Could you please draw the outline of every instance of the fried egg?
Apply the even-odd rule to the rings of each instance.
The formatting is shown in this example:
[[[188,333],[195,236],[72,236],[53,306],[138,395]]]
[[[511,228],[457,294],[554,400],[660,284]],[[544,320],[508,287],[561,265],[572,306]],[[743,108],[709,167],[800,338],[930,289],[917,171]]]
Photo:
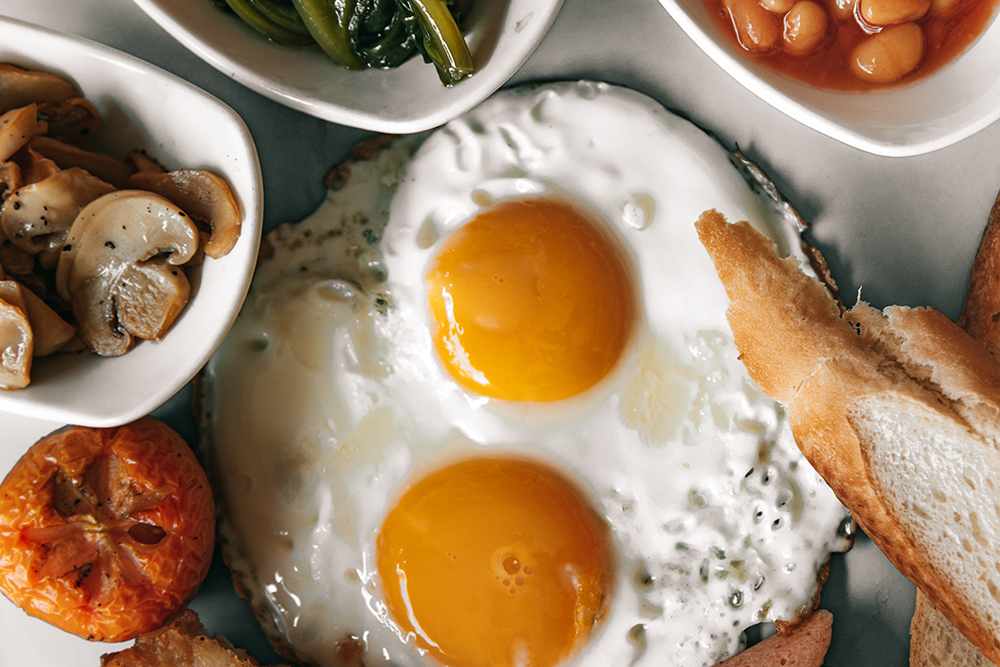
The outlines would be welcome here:
[[[336,173],[328,199],[307,221],[272,232],[273,256],[262,262],[241,316],[206,371],[206,441],[224,516],[220,528],[229,560],[248,588],[264,627],[300,660],[326,666],[359,660],[367,665],[711,665],[741,650],[743,629],[762,621],[795,618],[814,603],[819,575],[831,551],[843,550],[844,509],[795,448],[785,413],[753,386],[740,362],[725,317],[728,300],[693,226],[702,211],[714,207],[731,219],[747,219],[774,239],[784,253],[800,252],[794,234],[708,135],[643,95],[605,84],[578,82],[506,90],[429,136],[401,138]]]

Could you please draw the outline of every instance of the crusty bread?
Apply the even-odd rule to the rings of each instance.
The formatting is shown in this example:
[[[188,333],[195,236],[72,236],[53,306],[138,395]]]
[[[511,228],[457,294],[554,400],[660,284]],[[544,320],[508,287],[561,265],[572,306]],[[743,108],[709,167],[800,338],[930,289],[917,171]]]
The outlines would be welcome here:
[[[918,591],[915,610],[911,627],[910,667],[989,667],[993,664],[960,633],[933,605],[925,595]]]
[[[194,611],[185,608],[160,629],[141,635],[137,638],[134,646],[118,652],[102,655],[101,667],[258,667],[259,663],[240,649],[234,648],[228,641],[218,636],[210,637]],[[276,665],[272,667],[287,667]]]
[[[990,214],[970,275],[969,287],[964,308],[958,323],[972,336],[994,352],[1000,348],[1000,327],[997,322],[1000,317],[1000,196],[998,196]]]
[[[930,309],[891,308],[882,313],[860,303],[842,318],[834,300],[820,283],[800,271],[795,261],[778,259],[773,244],[746,223],[728,224],[719,213],[707,211],[698,222],[698,231],[730,296],[729,322],[749,373],[765,393],[786,404],[798,446],[889,559],[991,660],[1000,662],[1000,507],[996,507],[986,468],[1000,467],[996,446],[1000,432],[1000,365],[983,347],[945,317]],[[959,459],[975,459],[979,475],[969,473]]]
[[[970,275],[969,287],[962,315],[957,322],[996,358],[1000,358],[1000,260],[1000,196],[998,196],[991,211]],[[933,605],[918,589],[911,629],[910,667],[978,667],[991,664]]]
[[[780,665],[786,667],[820,667],[831,642],[833,615],[825,610],[818,610],[801,622],[766,639],[718,665],[718,667],[774,667]]]

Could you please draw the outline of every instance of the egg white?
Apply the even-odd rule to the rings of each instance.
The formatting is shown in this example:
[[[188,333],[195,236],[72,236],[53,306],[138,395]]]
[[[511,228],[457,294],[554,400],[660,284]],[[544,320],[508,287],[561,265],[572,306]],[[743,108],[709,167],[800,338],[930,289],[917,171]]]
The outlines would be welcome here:
[[[373,569],[375,540],[381,520],[409,482],[464,455],[510,452],[545,461],[581,486],[614,530],[620,569],[606,621],[575,661],[582,665],[710,665],[738,651],[742,629],[761,620],[792,619],[814,595],[817,573],[829,552],[842,548],[837,532],[846,512],[796,449],[781,408],[755,390],[740,362],[725,320],[727,298],[692,225],[702,211],[715,207],[731,219],[748,219],[790,250],[769,208],[744,181],[720,145],[693,126],[637,92],[581,81],[505,91],[427,138],[401,139],[328,199],[309,220],[274,233],[275,255],[261,266],[239,321],[208,368],[210,447],[226,517],[221,530],[253,574],[278,628],[295,651],[321,665],[336,665],[337,643],[354,636],[366,644],[365,664],[429,665],[389,619]],[[541,194],[575,198],[599,213],[621,240],[635,269],[642,300],[641,323],[619,366],[608,378],[577,398],[551,403],[513,403],[486,399],[463,390],[448,375],[434,354],[422,278],[438,240],[498,199]]]

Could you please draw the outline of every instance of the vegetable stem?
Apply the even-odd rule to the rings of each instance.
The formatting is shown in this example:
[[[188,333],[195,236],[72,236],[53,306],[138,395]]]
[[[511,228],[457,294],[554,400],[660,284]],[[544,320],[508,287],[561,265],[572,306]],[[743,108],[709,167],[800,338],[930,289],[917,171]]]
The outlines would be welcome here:
[[[248,0],[225,0],[229,7],[245,22],[253,28],[277,43],[294,46],[305,46],[313,43],[310,38],[287,29],[270,20]]]
[[[292,0],[310,33],[323,50],[339,65],[351,69],[362,69],[366,64],[357,57],[351,46],[348,30],[348,26],[356,5],[356,0]]]
[[[409,0],[423,29],[425,38],[424,45],[427,54],[435,64],[441,81],[450,86],[472,75],[475,71],[472,57],[461,31],[444,0]]]

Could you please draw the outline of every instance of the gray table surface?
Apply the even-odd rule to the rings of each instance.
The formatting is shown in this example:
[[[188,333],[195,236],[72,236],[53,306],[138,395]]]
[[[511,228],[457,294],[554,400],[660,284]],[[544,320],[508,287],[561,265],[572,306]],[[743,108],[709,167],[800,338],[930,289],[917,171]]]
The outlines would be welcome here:
[[[988,213],[1000,186],[1000,122],[949,148],[913,158],[883,158],[845,146],[790,119],[745,90],[698,49],[655,0],[567,0],[551,32],[512,81],[588,78],[626,85],[651,96],[708,129],[732,148],[737,145],[769,173],[784,194],[814,226],[807,238],[825,254],[848,302],[858,291],[876,307],[896,304],[933,306],[953,318],[960,312],[971,262]],[[193,82],[228,103],[244,118],[256,141],[263,170],[266,229],[308,215],[323,198],[322,175],[368,133],[318,120],[283,107],[241,86],[191,54],[127,0],[0,0],[0,14],[81,35],[131,53]],[[913,586],[894,571],[870,541],[863,537],[849,555],[835,558],[821,604],[835,613],[834,639],[826,665],[906,665]],[[235,596],[224,566],[217,562],[193,605],[211,631],[223,633],[263,661],[277,661],[242,601]],[[94,665],[99,648],[52,636],[34,619],[17,619],[15,628],[6,624],[0,644],[0,664],[43,665],[55,664]],[[190,439],[194,437],[189,387],[157,412]],[[0,607],[0,619],[17,618],[18,611]],[[0,460],[14,462],[10,450]]]

